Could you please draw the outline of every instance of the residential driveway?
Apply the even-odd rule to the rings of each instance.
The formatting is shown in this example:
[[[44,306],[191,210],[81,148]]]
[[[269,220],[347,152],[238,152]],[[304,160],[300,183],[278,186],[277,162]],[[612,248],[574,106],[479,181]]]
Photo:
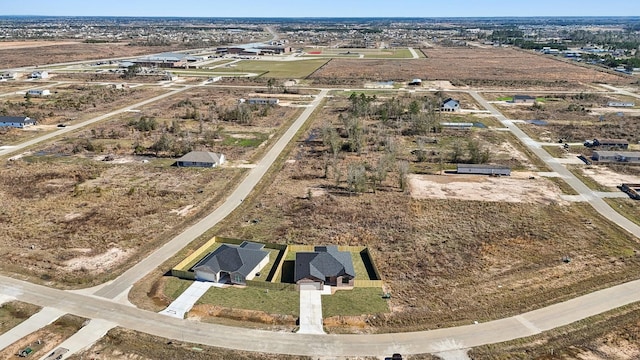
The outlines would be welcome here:
[[[164,310],[161,311],[160,314],[183,319],[185,315],[210,287],[216,285],[220,286],[220,284],[202,281],[194,281],[194,283],[188,288],[173,302]]]
[[[45,326],[50,324],[66,313],[64,311],[49,307],[45,307],[40,311],[7,332],[0,336],[0,350],[5,348],[15,342],[33,332]]]
[[[56,349],[60,347],[68,349],[69,351],[63,355],[61,359],[69,358],[73,354],[89,347],[105,335],[108,331],[116,326],[116,324],[102,319],[94,319],[69,338],[57,346]],[[50,353],[50,351],[41,358],[41,360],[46,359]]]
[[[328,290],[317,290],[314,285],[306,285],[302,284],[300,290],[300,305],[299,328],[298,333],[303,334],[325,334],[323,326],[321,295],[326,294]],[[330,287],[326,286],[325,289],[328,289],[330,295]]]

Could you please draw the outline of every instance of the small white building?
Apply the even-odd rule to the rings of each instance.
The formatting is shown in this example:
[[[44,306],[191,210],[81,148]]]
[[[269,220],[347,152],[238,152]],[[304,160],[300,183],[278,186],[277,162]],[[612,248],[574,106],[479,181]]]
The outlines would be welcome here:
[[[14,80],[18,78],[18,73],[14,72],[5,72],[1,74],[0,75],[0,79],[10,80]]]
[[[27,91],[27,95],[32,96],[41,97],[51,95],[50,90],[46,89],[32,89]]]
[[[489,175],[493,175],[510,176],[511,169],[507,166],[502,165],[486,164],[457,164],[457,174],[470,174]]]
[[[440,111],[447,112],[455,112],[460,110],[460,104],[458,100],[455,100],[451,98],[447,98],[449,99],[444,100],[441,106]]]
[[[30,78],[35,79],[45,79],[49,78],[49,75],[47,71],[35,71],[31,73]]]
[[[610,101],[612,102],[608,102],[607,105],[609,107],[634,107],[635,105],[635,103],[629,102],[616,102]]]

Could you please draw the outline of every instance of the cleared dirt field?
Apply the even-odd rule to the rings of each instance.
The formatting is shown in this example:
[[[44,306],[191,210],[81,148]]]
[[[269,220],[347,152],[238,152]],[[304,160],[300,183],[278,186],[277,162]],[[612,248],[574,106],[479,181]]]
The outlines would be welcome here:
[[[406,81],[413,78],[420,78],[424,80],[447,80],[458,86],[517,88],[537,88],[541,89],[558,88],[587,88],[585,84],[596,82],[605,82],[613,84],[627,84],[633,81],[627,78],[590,69],[527,52],[510,49],[447,48],[424,49],[427,59],[396,60],[333,59],[309,77],[320,83],[333,84],[353,84],[363,81],[383,80]]]
[[[455,174],[435,175],[412,175],[409,179],[409,185],[411,196],[417,199],[453,199],[474,201],[496,201],[520,203],[538,203],[542,204],[563,203],[560,197],[561,192],[554,183],[543,178],[530,179],[536,173],[514,172],[510,177],[491,177],[480,175],[459,175]]]
[[[2,63],[4,68],[10,68],[72,62],[86,60],[125,57],[156,53],[174,50],[177,48],[171,47],[154,47],[130,46],[125,43],[90,44],[86,43],[60,44],[53,46],[48,45],[44,41],[42,46],[37,48],[31,47],[14,48],[4,49],[0,46],[0,63]],[[30,46],[34,42],[29,42]]]

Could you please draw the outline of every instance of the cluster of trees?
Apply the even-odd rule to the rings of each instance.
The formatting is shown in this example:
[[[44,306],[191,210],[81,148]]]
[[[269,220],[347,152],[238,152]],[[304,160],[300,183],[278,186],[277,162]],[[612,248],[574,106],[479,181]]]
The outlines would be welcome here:
[[[438,142],[432,139],[426,140],[425,135],[441,132],[439,105],[439,99],[425,98],[418,99],[410,97],[403,98],[393,97],[381,101],[374,96],[353,93],[349,98],[349,106],[339,114],[337,124],[325,124],[321,130],[322,140],[326,146],[324,170],[324,177],[328,179],[330,173],[338,185],[344,181],[349,192],[354,193],[373,191],[380,188],[392,171],[396,173],[399,189],[407,190],[407,176],[409,172],[409,164],[406,160],[398,159],[398,150],[393,134],[416,136],[418,149],[412,152],[418,162],[485,163],[490,160],[490,150],[475,139],[458,139],[448,145],[448,152],[445,157],[440,150],[428,150],[426,144]],[[364,153],[378,152],[377,160],[373,163],[365,161],[357,161],[340,166],[340,152],[351,152],[360,155]],[[378,121],[375,126],[371,125],[373,121]]]

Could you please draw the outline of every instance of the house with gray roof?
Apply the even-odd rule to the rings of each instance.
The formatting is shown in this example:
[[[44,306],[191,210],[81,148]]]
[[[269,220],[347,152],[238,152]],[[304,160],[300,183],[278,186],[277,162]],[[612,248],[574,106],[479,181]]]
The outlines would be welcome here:
[[[449,99],[444,100],[441,106],[440,110],[446,112],[455,112],[459,110],[460,110],[460,105],[459,101],[451,98],[447,98]]]
[[[225,156],[222,154],[217,154],[212,152],[200,151],[192,151],[177,159],[175,165],[179,167],[215,167],[220,165],[225,162]]]
[[[247,280],[252,280],[260,271],[265,266],[269,263],[269,252],[263,249],[265,245],[245,241],[239,245],[223,244],[214,251],[210,253],[197,263],[192,269],[195,273],[196,280],[223,283],[227,283],[245,285]]]
[[[36,121],[26,116],[0,116],[0,127],[7,127],[22,128],[37,124]]]
[[[321,289],[325,285],[340,287],[352,287],[354,283],[355,273],[350,252],[339,251],[337,246],[316,246],[313,252],[300,252],[296,253],[294,276],[294,281],[299,285],[311,283],[317,283]]]

